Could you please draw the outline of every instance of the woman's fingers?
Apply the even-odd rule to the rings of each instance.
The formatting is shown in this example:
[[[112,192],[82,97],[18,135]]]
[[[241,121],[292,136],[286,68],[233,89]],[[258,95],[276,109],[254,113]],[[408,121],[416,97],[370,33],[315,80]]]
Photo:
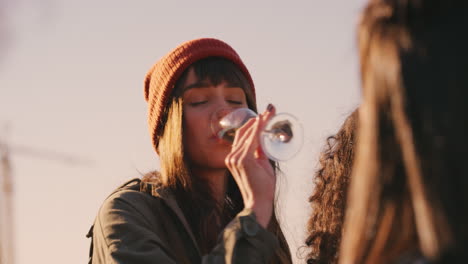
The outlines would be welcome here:
[[[255,119],[250,119],[246,124],[236,131],[236,135],[233,143],[230,155],[227,156],[225,161],[229,169],[238,170],[244,168],[244,160],[248,158],[265,160],[268,159],[261,149],[259,140],[262,131],[264,130],[267,123],[275,114],[276,111],[273,105],[270,104],[265,112],[261,114]]]
[[[276,181],[274,170],[268,159],[261,149],[260,140],[260,136],[267,123],[275,114],[275,110],[273,106],[269,106],[267,110],[256,118],[248,121],[244,126],[237,130],[233,145],[231,151],[227,156],[225,161],[228,168],[231,172],[239,188],[243,198],[245,206],[251,208],[261,208],[266,207],[270,208],[273,201]],[[270,215],[266,209],[262,215],[267,225]]]
[[[239,142],[243,142],[243,140],[247,132],[253,125],[257,120],[257,118],[251,118],[241,127],[238,129],[236,131],[234,139],[232,146],[234,148],[238,146],[239,146]]]
[[[260,141],[259,143],[261,133],[265,130],[266,125],[267,125],[269,120],[275,115],[276,111],[275,107],[271,104],[269,104],[266,111],[263,113],[259,115],[259,121],[257,125],[256,133],[257,135],[253,140],[250,150],[254,157],[258,159],[268,159],[268,158],[264,153],[261,147],[259,147],[260,143]]]
[[[268,121],[274,116],[276,111],[273,105],[269,104],[266,111],[254,119],[250,119],[246,124],[236,131],[235,141],[234,139],[233,147],[239,147],[239,143],[250,146],[248,150],[253,154],[258,147],[259,149],[259,141],[261,132],[263,131]]]
[[[245,163],[246,156],[244,151],[247,147],[246,138],[253,134],[253,126],[248,124],[246,125],[240,133],[236,135],[236,140],[232,147],[231,151],[226,157],[225,161],[226,165],[230,171],[238,185],[243,197],[250,197],[250,192],[247,191],[248,187],[246,186],[248,183],[248,179],[246,179],[245,167]]]
[[[253,196],[252,189],[250,185],[249,174],[246,169],[252,161],[246,161],[253,158],[247,156],[249,155],[248,151],[250,143],[253,138],[257,137],[256,132],[257,124],[260,120],[257,118],[248,121],[243,127],[236,131],[236,135],[231,151],[226,158],[225,162],[232,175],[238,186],[242,196],[245,202],[253,200]]]

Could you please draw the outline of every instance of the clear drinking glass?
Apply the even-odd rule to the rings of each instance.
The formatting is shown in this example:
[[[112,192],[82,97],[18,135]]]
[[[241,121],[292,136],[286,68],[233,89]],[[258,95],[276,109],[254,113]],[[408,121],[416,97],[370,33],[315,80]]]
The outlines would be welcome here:
[[[262,149],[269,158],[276,161],[285,161],[290,159],[296,155],[302,146],[303,140],[303,129],[301,124],[293,115],[285,113],[279,113],[269,120],[265,128],[261,133],[260,138]],[[214,112],[212,116],[211,124],[213,132],[219,138],[232,143],[235,136],[235,131],[248,121],[250,118],[254,118],[258,115],[250,109],[246,108],[228,109],[230,108],[221,108]]]

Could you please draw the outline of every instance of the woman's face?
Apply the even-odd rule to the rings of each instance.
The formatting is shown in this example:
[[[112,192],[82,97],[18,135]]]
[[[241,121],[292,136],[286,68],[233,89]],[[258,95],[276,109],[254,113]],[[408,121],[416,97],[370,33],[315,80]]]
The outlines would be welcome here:
[[[183,138],[186,155],[191,165],[201,169],[225,169],[226,167],[224,160],[231,149],[231,145],[217,138],[214,134],[211,128],[211,117],[214,111],[220,108],[244,108],[248,107],[245,93],[241,87],[230,87],[226,82],[222,82],[218,85],[214,86],[208,81],[202,81],[198,80],[193,69],[189,69],[188,75],[184,85],[183,102],[183,108],[184,116],[183,118],[184,132]]]

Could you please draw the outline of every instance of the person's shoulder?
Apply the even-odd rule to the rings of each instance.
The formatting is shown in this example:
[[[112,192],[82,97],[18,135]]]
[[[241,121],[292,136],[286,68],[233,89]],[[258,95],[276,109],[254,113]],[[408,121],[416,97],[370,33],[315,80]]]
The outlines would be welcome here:
[[[114,190],[106,199],[104,203],[109,203],[111,204],[116,202],[117,201],[121,200],[131,202],[129,201],[145,199],[147,195],[144,193],[140,191],[141,181],[139,178],[135,178],[126,182],[122,185]]]
[[[151,195],[150,193],[141,190],[142,182],[140,179],[136,178],[129,181],[119,187],[107,197],[100,208],[99,213],[100,218],[108,218],[108,214],[123,214],[126,212],[143,214],[146,215],[150,212],[156,210],[160,205],[162,201],[159,197]]]

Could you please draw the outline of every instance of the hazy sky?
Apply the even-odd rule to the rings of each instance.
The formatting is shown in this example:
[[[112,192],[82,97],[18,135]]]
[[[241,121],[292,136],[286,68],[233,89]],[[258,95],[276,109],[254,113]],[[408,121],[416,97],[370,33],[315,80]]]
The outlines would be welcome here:
[[[294,159],[282,165],[279,216],[296,262],[300,263],[296,251],[304,240],[305,224],[310,213],[307,197],[312,193],[312,176],[317,164],[317,157],[326,137],[334,132],[348,114],[357,106],[360,97],[355,39],[355,26],[364,0],[329,1],[219,1],[198,1],[40,0],[20,0],[8,10],[10,33],[9,45],[0,63],[0,127],[9,124],[8,142],[12,145],[11,157],[15,184],[15,202],[16,264],[37,263],[87,263],[89,242],[85,236],[103,200],[119,183],[159,167],[158,159],[151,146],[146,123],[146,106],[143,96],[143,77],[154,62],[183,41],[201,37],[214,37],[224,40],[236,49],[251,72],[257,88],[259,110],[263,110],[269,102],[276,105],[278,111],[292,113],[302,121],[305,129],[305,144],[300,154]],[[71,165],[46,153],[61,153],[92,161]],[[20,146],[31,148],[29,152],[21,151]]]

